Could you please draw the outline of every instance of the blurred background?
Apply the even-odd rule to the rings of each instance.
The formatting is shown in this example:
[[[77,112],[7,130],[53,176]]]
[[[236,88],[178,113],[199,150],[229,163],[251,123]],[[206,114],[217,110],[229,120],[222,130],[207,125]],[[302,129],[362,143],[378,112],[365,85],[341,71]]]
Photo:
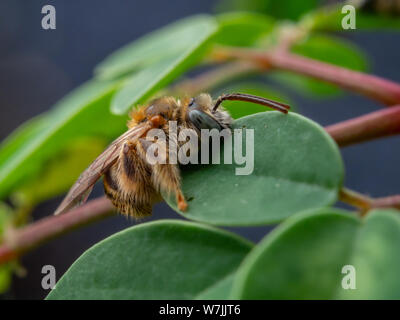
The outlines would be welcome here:
[[[122,0],[51,1],[1,0],[0,8],[0,141],[5,138],[24,121],[46,110],[71,90],[91,78],[93,67],[111,52],[147,33],[178,19],[197,13],[213,13],[217,3],[213,0],[191,1],[178,0],[172,1],[154,0],[150,1]],[[49,293],[41,287],[41,267],[47,264],[55,266],[58,280],[76,258],[96,242],[135,223],[121,216],[117,216],[76,231],[39,248],[23,257],[21,263],[27,272],[25,278],[14,277],[11,289],[1,296],[6,299],[42,299]],[[400,185],[398,177],[400,158],[400,137],[393,137],[342,149],[347,174],[345,186],[376,197],[399,193]],[[308,97],[289,89],[285,91],[301,113],[324,126],[330,124],[376,110],[381,107],[376,103],[358,95],[346,93],[327,99]],[[368,57],[371,73],[400,82],[400,33],[380,31],[376,32],[360,32],[356,30],[343,33],[362,49]],[[46,3],[56,7],[56,30],[43,30],[41,26],[41,9]],[[254,241],[260,240],[271,227],[229,228]],[[33,214],[34,221],[52,213],[62,198],[60,197],[37,206]],[[167,218],[180,219],[166,204],[159,204],[154,208],[153,217],[147,220]],[[97,186],[92,196],[102,195],[102,186]]]

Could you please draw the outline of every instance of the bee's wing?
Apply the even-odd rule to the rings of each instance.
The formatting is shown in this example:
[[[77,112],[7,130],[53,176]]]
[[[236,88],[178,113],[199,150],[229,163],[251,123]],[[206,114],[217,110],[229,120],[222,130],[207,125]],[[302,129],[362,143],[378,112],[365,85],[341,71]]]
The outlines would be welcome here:
[[[98,157],[93,162],[80,176],[73,186],[71,188],[66,196],[55,212],[55,215],[63,213],[85,202],[90,194],[95,183],[118,159],[119,155],[119,151],[124,142],[128,140],[141,137],[146,131],[147,127],[145,124],[141,124],[130,129],[110,144],[108,148]]]

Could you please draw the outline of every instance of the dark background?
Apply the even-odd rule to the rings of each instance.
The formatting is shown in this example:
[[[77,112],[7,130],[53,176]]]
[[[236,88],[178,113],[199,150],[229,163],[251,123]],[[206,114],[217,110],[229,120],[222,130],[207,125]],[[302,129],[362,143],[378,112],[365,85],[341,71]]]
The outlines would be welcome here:
[[[158,0],[154,1],[118,0],[52,1],[0,0],[0,141],[23,122],[33,116],[48,109],[69,91],[91,78],[93,67],[112,51],[148,32],[180,18],[193,14],[212,12],[216,2],[212,0],[193,1],[181,0],[170,1]],[[48,292],[41,288],[41,266],[48,264],[55,266],[58,279],[81,253],[95,243],[113,233],[134,224],[123,217],[118,216],[74,232],[50,243],[26,255],[21,262],[28,272],[25,278],[15,277],[13,286],[3,298],[10,299],[43,299]],[[400,137],[394,137],[342,149],[346,167],[346,186],[374,196],[382,196],[399,193],[400,185],[398,177],[400,165]],[[378,104],[363,97],[347,93],[333,99],[323,100],[306,98],[289,90],[289,95],[299,108],[302,113],[324,126],[381,108]],[[399,63],[400,33],[388,32],[359,32],[349,31],[346,35],[363,49],[369,55],[371,73],[400,82]],[[42,30],[41,25],[41,7],[50,3],[56,7],[56,30]],[[230,228],[256,242],[263,237],[270,227]],[[34,220],[51,214],[62,197],[38,206],[34,213]],[[164,204],[159,204],[154,209],[153,219],[180,218]],[[93,196],[101,195],[102,189],[97,187]]]

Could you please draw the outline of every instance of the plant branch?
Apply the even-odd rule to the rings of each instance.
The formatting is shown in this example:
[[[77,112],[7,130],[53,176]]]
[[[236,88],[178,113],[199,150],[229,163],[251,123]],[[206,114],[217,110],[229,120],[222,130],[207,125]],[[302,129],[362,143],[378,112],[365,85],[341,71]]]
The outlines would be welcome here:
[[[258,65],[250,62],[242,61],[236,62],[230,62],[206,72],[202,73],[199,75],[190,79],[186,79],[178,83],[170,89],[170,92],[179,96],[186,95],[192,96],[202,92],[207,91],[220,85],[235,78],[254,73],[262,71]]]
[[[20,229],[7,229],[4,235],[3,243],[0,246],[0,264],[16,259],[23,253],[30,250],[51,239],[71,231],[77,228],[110,216],[113,214],[114,208],[109,200],[105,196],[91,201],[67,213],[55,216],[51,216],[47,217]]]
[[[8,229],[3,242],[0,246],[0,265],[16,259],[23,254],[52,239],[99,220],[112,216],[114,209],[111,203],[105,196],[92,200],[83,205],[64,214],[56,216],[50,216],[20,229]],[[368,210],[376,208],[395,208],[400,209],[400,195],[396,195],[382,198],[371,198],[355,191],[346,188],[342,188],[339,193],[339,199],[343,202],[360,209],[361,215],[365,215]]]
[[[339,199],[340,201],[350,205],[357,208],[361,210],[361,215],[365,215],[366,212],[370,209],[373,202],[373,199],[367,196],[352,190],[343,187],[339,192]]]
[[[378,198],[372,198],[347,188],[342,188],[339,193],[339,200],[350,205],[360,209],[362,216],[366,214],[369,210],[379,208],[393,208],[400,209],[400,195],[395,195],[386,197]]]
[[[387,109],[377,111],[325,127],[325,129],[332,137],[336,141],[338,145],[342,147],[361,142],[391,135],[400,134],[400,104]]]
[[[400,195],[395,195],[393,196],[383,197],[379,198],[375,198],[372,204],[372,208],[395,208],[400,210]]]
[[[334,84],[351,91],[357,92],[389,106],[400,103],[400,85],[392,81],[388,80],[372,75],[350,70],[334,65],[315,60],[294,54],[288,53],[281,51],[265,51],[232,47],[217,47],[211,55],[217,61],[226,61],[230,59],[238,59],[259,64],[263,68],[289,71],[308,76]]]

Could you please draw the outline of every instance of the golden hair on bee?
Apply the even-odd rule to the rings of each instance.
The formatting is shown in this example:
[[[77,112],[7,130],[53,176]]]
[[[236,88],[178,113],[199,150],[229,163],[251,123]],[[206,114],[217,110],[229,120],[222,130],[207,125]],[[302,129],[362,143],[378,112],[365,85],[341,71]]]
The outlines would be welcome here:
[[[199,133],[202,129],[230,129],[233,120],[229,113],[222,108],[221,103],[226,100],[246,101],[259,104],[273,108],[284,113],[288,112],[289,106],[284,104],[256,96],[238,93],[223,95],[214,101],[209,94],[203,93],[194,98],[185,98],[178,100],[172,97],[163,97],[152,101],[147,105],[132,110],[128,124],[128,131],[115,140],[80,176],[54,214],[65,212],[85,201],[97,180],[103,176],[104,189],[107,196],[120,213],[137,218],[145,217],[151,214],[153,204],[161,200],[161,192],[174,195],[179,209],[185,212],[188,206],[181,188],[181,177],[178,163],[172,162],[170,158],[177,158],[177,151],[169,147],[173,143],[178,146],[185,143],[176,139],[182,129],[191,129]],[[167,156],[164,162],[151,163],[147,157],[148,148],[154,144]],[[148,140],[147,134],[153,129],[161,129],[166,138],[166,144],[161,144],[160,140]],[[177,128],[177,135],[171,136],[168,131],[173,123]],[[198,134],[197,139],[201,139]]]

